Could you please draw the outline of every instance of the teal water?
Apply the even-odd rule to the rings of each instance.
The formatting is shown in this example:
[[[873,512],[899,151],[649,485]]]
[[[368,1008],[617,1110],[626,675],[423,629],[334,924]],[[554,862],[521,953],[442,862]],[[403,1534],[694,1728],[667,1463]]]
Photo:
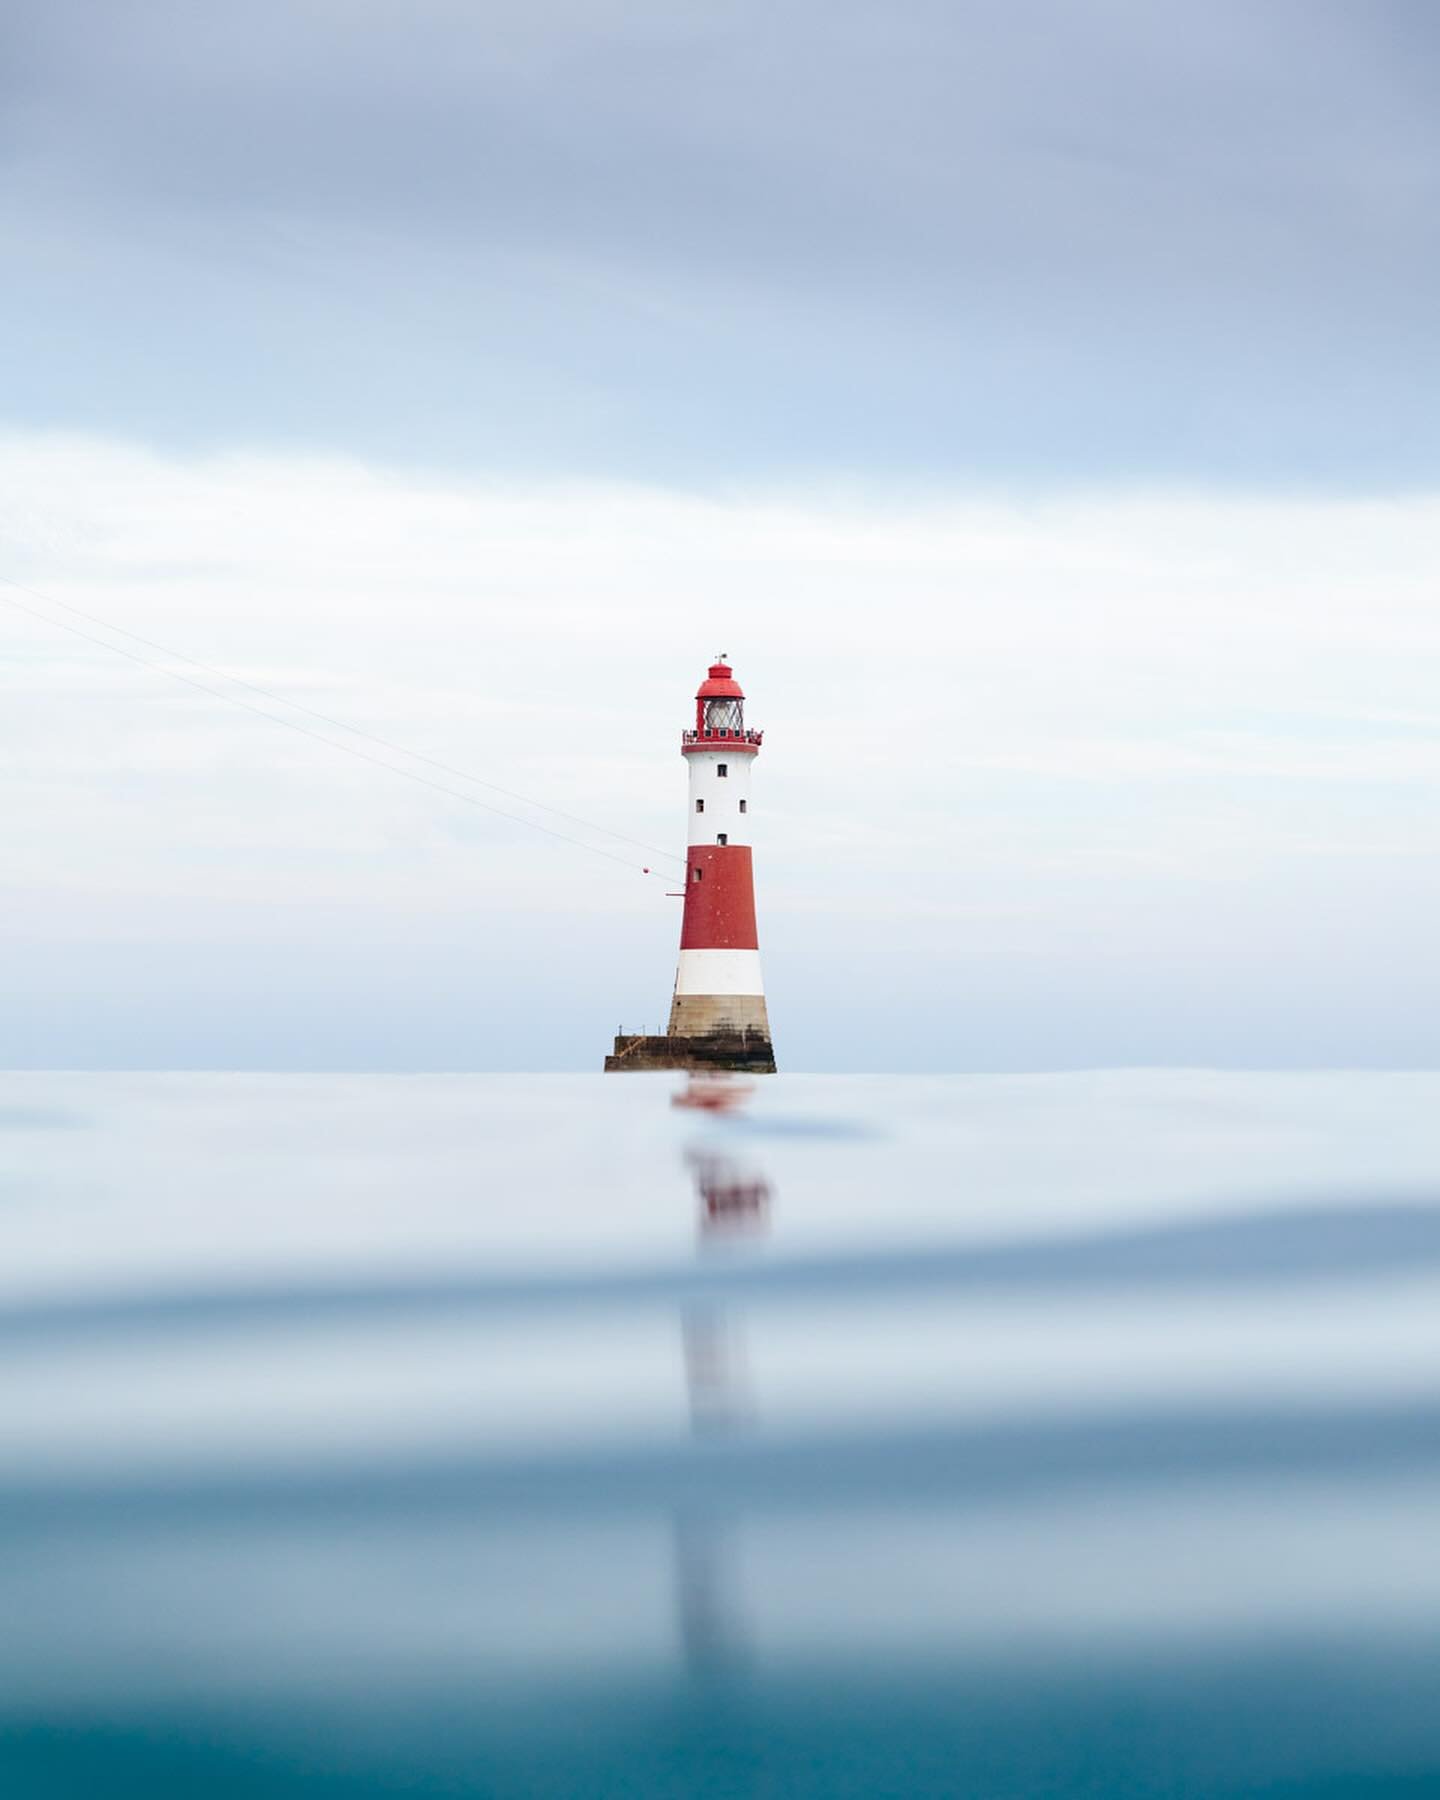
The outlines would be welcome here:
[[[1440,1076],[1243,1075],[1180,1071],[996,1078],[782,1078],[694,1095],[680,1077],[3,1076],[0,1090],[0,1792],[23,1799],[65,1795],[1335,1795],[1440,1793],[1440,1554]]]

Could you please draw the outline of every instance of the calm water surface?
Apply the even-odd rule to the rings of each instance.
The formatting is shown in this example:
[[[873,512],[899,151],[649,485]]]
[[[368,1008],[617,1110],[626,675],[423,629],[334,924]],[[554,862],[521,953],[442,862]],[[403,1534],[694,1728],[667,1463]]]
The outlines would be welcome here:
[[[1117,1073],[1046,1077],[774,1078],[718,1096],[673,1077],[0,1076],[0,1788],[7,1796],[494,1795],[1440,1795],[1440,1076]]]

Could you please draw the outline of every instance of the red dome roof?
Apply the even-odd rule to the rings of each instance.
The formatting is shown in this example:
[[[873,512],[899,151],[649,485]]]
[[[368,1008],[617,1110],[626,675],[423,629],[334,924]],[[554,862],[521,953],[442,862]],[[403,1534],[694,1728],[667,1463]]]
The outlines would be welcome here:
[[[707,680],[701,684],[696,696],[697,700],[720,698],[744,699],[743,690],[734,679],[731,667],[722,661],[718,661],[710,666]]]

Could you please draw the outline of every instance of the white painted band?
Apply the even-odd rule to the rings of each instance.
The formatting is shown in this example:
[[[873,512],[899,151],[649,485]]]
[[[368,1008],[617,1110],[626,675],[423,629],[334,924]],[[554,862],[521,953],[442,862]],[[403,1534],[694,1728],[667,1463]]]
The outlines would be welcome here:
[[[764,992],[759,951],[752,949],[682,949],[679,954],[675,993],[687,995],[742,996],[762,996]]]
[[[751,757],[706,752],[688,756],[688,792],[687,845],[715,844],[722,834],[731,846],[750,845],[748,802],[749,798]],[[724,765],[728,774],[721,778],[717,772]]]

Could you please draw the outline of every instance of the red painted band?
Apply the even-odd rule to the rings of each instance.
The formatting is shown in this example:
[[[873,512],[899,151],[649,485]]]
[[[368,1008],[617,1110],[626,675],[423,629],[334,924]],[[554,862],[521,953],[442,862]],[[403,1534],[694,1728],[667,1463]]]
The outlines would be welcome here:
[[[758,949],[753,886],[752,852],[749,846],[693,846],[687,850],[687,877],[680,949]]]

